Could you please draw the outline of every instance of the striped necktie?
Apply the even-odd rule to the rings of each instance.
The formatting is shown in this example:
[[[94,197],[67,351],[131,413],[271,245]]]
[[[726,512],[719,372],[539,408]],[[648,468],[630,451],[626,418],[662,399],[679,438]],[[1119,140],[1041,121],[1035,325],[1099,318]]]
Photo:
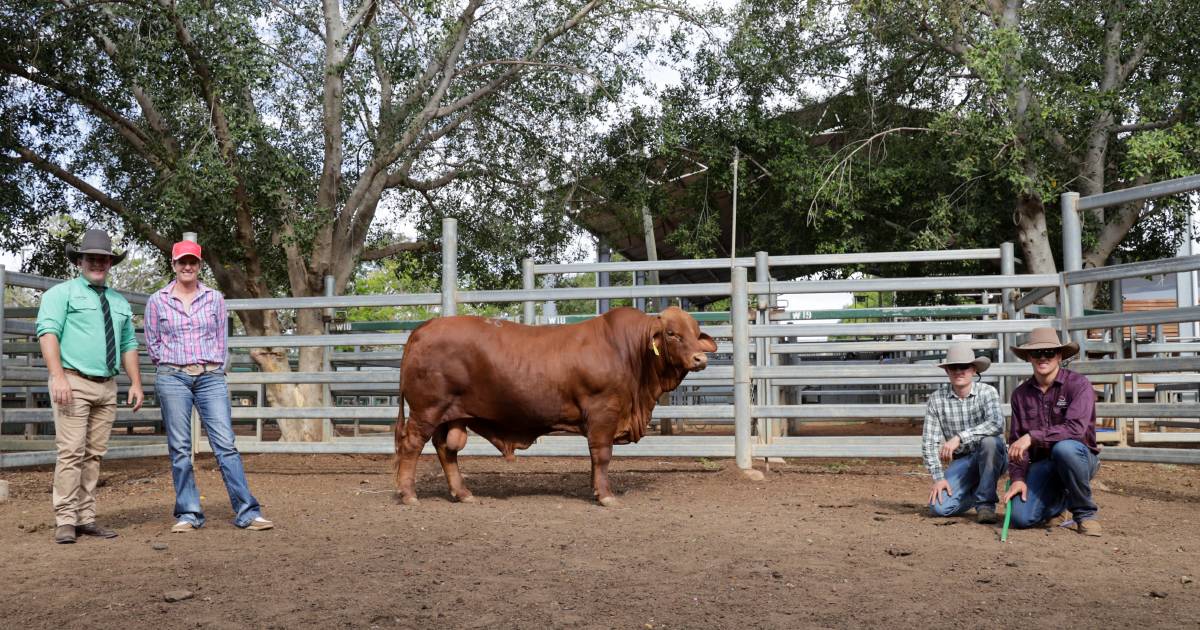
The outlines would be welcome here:
[[[117,374],[117,369],[115,336],[109,303],[106,296],[107,286],[88,285],[98,294],[100,301],[103,314],[106,346],[106,363],[109,372],[108,376]]]

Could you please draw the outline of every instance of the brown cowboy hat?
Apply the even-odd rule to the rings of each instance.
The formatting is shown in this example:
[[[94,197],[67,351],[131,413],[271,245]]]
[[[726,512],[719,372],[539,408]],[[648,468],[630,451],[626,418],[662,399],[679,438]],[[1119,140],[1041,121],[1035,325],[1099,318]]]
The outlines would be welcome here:
[[[1052,327],[1036,328],[1030,332],[1024,344],[1010,347],[1011,351],[1022,360],[1028,360],[1027,351],[1041,349],[1058,349],[1062,360],[1071,358],[1079,352],[1079,345],[1073,341],[1062,343],[1056,331]]]
[[[116,254],[112,251],[112,240],[106,231],[98,229],[90,229],[85,232],[78,249],[69,244],[65,247],[67,255],[72,264],[78,264],[80,257],[85,254],[107,255],[111,257],[113,266],[118,264],[125,259],[127,252]]]
[[[977,357],[968,343],[955,343],[950,346],[943,362],[936,364],[943,368],[950,365],[963,365],[970,364],[978,375],[989,369],[991,362],[989,358],[981,356]]]

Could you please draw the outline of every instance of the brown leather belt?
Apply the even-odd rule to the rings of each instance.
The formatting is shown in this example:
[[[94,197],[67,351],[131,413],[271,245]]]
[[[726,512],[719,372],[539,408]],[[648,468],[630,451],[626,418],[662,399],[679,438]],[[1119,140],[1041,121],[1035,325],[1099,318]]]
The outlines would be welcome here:
[[[101,377],[85,374],[77,370],[68,368],[64,368],[64,372],[68,372],[80,377],[96,383],[106,383],[113,379],[113,376]]]
[[[216,371],[223,368],[223,364],[219,363],[205,363],[182,365],[164,363],[163,364],[192,376],[198,376],[207,372]]]

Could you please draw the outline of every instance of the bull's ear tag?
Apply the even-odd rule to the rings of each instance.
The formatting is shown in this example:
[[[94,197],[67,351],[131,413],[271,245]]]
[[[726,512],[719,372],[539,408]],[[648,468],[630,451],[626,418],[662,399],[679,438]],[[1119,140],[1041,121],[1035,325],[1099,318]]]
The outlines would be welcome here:
[[[661,356],[659,349],[657,345],[657,342],[652,342],[652,349],[655,355],[657,356]]]

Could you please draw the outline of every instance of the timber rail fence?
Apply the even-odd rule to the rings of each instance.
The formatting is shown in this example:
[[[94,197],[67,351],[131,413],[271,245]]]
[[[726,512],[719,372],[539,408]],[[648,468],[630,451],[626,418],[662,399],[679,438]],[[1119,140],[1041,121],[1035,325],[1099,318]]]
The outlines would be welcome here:
[[[703,329],[719,341],[719,352],[732,355],[731,365],[715,365],[686,379],[673,401],[695,403],[658,405],[653,416],[660,423],[676,420],[733,424],[733,436],[651,435],[635,445],[616,446],[618,455],[733,457],[742,469],[761,457],[918,457],[920,437],[792,437],[786,427],[813,421],[923,418],[924,404],[913,391],[945,380],[933,357],[964,335],[978,349],[995,351],[996,361],[983,377],[997,384],[1005,398],[1016,379],[1028,377],[1028,365],[1014,361],[1006,349],[1033,328],[1050,325],[1080,341],[1083,351],[1071,367],[1104,388],[1097,415],[1116,426],[1100,438],[1119,446],[1103,449],[1104,459],[1200,464],[1200,450],[1125,446],[1125,422],[1132,422],[1135,442],[1200,442],[1200,403],[1175,401],[1159,394],[1153,403],[1140,402],[1139,387],[1167,384],[1186,387],[1200,384],[1200,342],[1164,338],[1162,324],[1200,320],[1200,308],[1194,306],[1135,313],[1084,313],[1081,302],[1083,284],[1200,269],[1200,255],[1080,270],[1069,251],[1065,271],[1055,274],[1018,274],[1011,242],[993,249],[796,256],[757,256],[728,259],[525,265],[521,290],[467,291],[457,289],[457,223],[451,218],[443,223],[443,271],[441,292],[400,295],[334,296],[329,283],[326,297],[227,300],[232,310],[421,306],[439,306],[442,315],[455,314],[460,303],[520,303],[523,321],[537,324],[537,302],[625,299],[730,298],[729,324],[702,322]],[[234,420],[257,420],[256,435],[237,437],[241,452],[334,453],[391,453],[391,439],[334,436],[333,421],[396,418],[397,406],[333,406],[331,393],[344,390],[396,398],[399,370],[378,365],[397,365],[399,350],[327,352],[327,364],[361,366],[353,370],[271,373],[230,371],[231,391],[255,391],[259,407],[233,407]],[[34,309],[3,306],[6,285],[43,290],[59,281],[0,269],[0,382],[5,393],[23,393],[27,408],[0,408],[0,425],[25,425],[27,438],[35,425],[52,423],[52,410],[33,408],[35,390],[44,390],[48,372],[35,360]],[[899,307],[830,312],[778,312],[777,294],[935,291],[982,293],[981,304],[919,309]],[[771,268],[948,261],[996,261],[998,275],[781,281],[771,278]],[[731,281],[703,284],[538,288],[537,275],[702,269],[730,269]],[[228,338],[231,351],[260,347],[402,347],[409,333],[328,334]],[[1200,176],[1121,191],[1120,197],[1064,199],[1064,226],[1079,226],[1065,215],[1106,203],[1123,203],[1200,188]],[[326,418],[326,441],[303,443],[262,440],[263,419]],[[263,387],[275,384],[318,384],[327,388],[326,405],[319,407],[263,407]],[[804,404],[806,388],[833,384],[879,395],[877,404]],[[586,442],[577,436],[545,436],[523,454],[586,456]],[[53,462],[53,451],[0,452],[0,468]],[[115,439],[107,458],[165,455],[165,444],[122,445]],[[118,424],[159,422],[157,408],[118,411]],[[892,353],[898,362],[862,364],[832,356],[853,352]],[[471,439],[463,455],[498,454],[489,443]],[[705,387],[731,392],[732,402],[706,403]],[[1156,337],[1147,344],[1137,340],[1137,327],[1154,327]],[[1138,427],[1147,421],[1178,430],[1147,432]],[[1079,248],[1078,233],[1064,235],[1064,250]],[[916,321],[842,322],[836,318],[879,319],[920,319]],[[1060,309],[1038,306],[1039,299],[1055,294]],[[816,399],[856,393],[824,388]],[[138,312],[147,296],[126,294]],[[193,449],[208,450],[194,427]],[[145,373],[142,381],[150,392],[154,373]],[[1100,338],[1088,338],[1087,331],[1100,331]]]

